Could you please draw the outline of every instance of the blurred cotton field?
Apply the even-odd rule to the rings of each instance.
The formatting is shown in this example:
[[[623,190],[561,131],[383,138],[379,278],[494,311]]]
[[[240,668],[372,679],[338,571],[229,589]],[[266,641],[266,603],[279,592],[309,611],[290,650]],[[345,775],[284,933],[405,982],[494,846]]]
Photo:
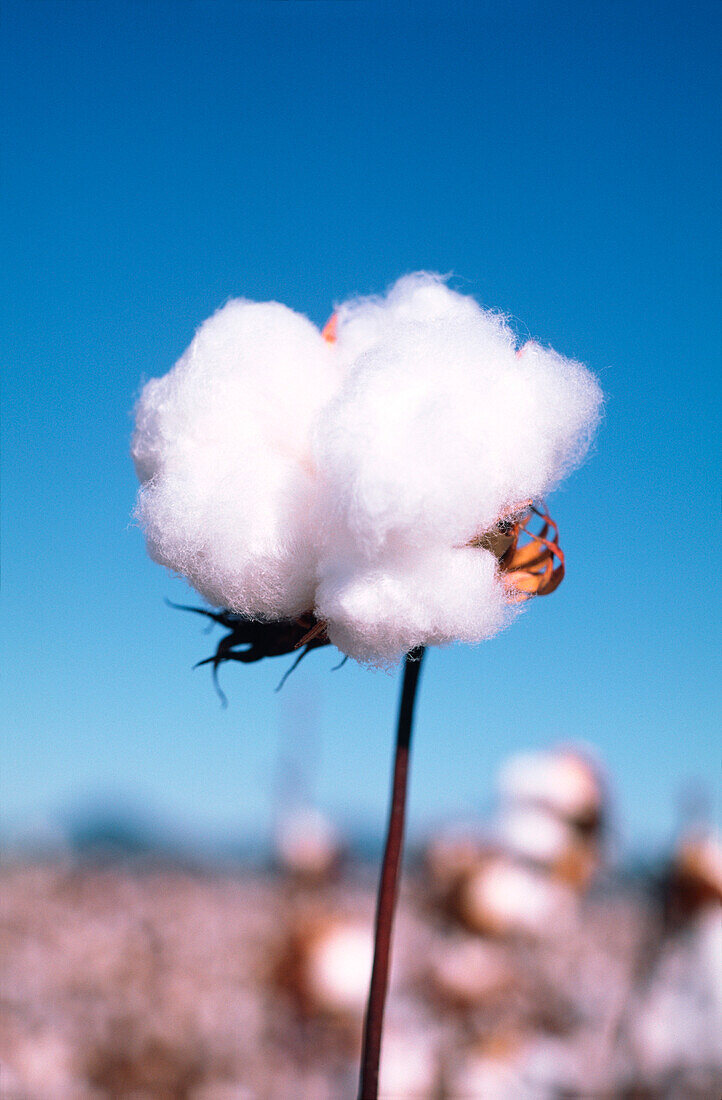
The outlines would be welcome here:
[[[689,827],[654,871],[625,871],[613,859],[610,793],[614,781],[585,752],[567,747],[513,756],[500,771],[496,805],[488,819],[440,828],[410,854],[399,906],[394,963],[382,1058],[381,1096],[403,1100],[471,1100],[606,1096],[717,1097],[722,1090],[722,854],[719,840],[700,827]],[[203,1100],[339,1100],[354,1097],[361,1024],[372,954],[373,870],[317,808],[307,807],[280,815],[273,862],[263,867],[185,865],[157,856],[36,859],[6,858],[0,868],[0,955],[2,962],[0,1037],[0,1094],[4,1100],[96,1100],[122,1097]]]

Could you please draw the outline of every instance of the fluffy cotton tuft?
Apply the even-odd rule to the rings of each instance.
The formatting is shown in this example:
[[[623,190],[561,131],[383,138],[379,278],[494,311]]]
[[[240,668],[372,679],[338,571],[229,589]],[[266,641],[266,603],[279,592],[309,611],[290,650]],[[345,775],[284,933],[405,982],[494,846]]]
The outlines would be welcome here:
[[[330,640],[341,650],[363,663],[390,666],[402,655],[419,645],[441,645],[455,641],[478,642],[498,632],[510,618],[511,610],[502,585],[498,583],[496,558],[488,551],[435,545],[425,549],[388,553],[371,560],[332,555],[322,560],[316,606],[317,615],[327,622]]]
[[[414,646],[481,640],[499,631],[511,614],[495,557],[489,551],[465,546],[510,508],[548,492],[584,456],[599,419],[602,393],[587,369],[531,342],[520,349],[505,319],[448,288],[440,277],[422,273],[400,279],[384,298],[356,299],[338,307],[335,344],[328,343],[309,321],[278,304],[232,301],[202,326],[188,351],[165,378],[147,383],[139,402],[133,453],[142,484],[138,508],[152,557],[182,574],[212,603],[258,618],[287,618],[310,609],[326,623],[330,639],[344,652],[372,665],[391,665]]]
[[[596,381],[584,367],[530,342],[517,352],[515,337],[502,317],[485,310],[429,275],[403,278],[385,300],[369,299],[342,306],[338,313],[337,344],[341,357],[348,360],[344,385],[322,417],[317,436],[318,461],[337,515],[344,518],[355,543],[373,554],[396,537],[408,545],[425,546],[432,539],[447,545],[463,544],[493,524],[503,510],[548,492],[585,453],[599,415],[601,395]]]
[[[337,365],[333,352],[312,323],[281,304],[233,300],[206,321],[181,359],[165,377],[146,384],[138,405],[132,451],[141,485],[137,510],[153,559],[186,577],[209,602],[251,616],[271,619],[293,617],[314,606],[318,485],[310,444],[311,427],[337,386]]]

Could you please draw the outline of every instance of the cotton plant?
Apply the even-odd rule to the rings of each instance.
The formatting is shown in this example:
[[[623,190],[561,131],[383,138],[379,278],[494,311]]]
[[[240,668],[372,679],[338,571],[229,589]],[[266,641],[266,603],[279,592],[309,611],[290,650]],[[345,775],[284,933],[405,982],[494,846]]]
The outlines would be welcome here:
[[[240,661],[309,650],[327,643],[365,666],[389,669],[405,663],[389,829],[378,902],[375,958],[366,1020],[360,1094],[364,1100],[377,1095],[379,1054],[403,824],[411,724],[420,665],[426,646],[487,640],[507,625],[531,596],[550,593],[564,577],[564,562],[555,525],[540,502],[586,455],[603,409],[600,387],[588,368],[532,341],[520,346],[505,317],[454,291],[437,275],[422,272],[401,278],[384,296],[353,299],[338,306],[323,331],[283,304],[232,300],[203,324],[171,372],[146,384],[138,401],[132,452],[141,486],[136,510],[152,558],[188,580],[210,606],[203,612],[229,630],[210,662]]]

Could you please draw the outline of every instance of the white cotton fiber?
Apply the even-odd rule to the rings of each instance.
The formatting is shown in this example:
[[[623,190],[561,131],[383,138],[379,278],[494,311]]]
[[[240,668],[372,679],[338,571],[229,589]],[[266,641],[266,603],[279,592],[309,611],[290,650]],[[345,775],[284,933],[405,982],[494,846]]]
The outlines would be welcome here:
[[[316,613],[327,622],[330,640],[340,649],[363,663],[391,666],[405,653],[420,644],[431,645],[449,644],[454,641],[477,642],[496,633],[510,617],[510,607],[496,576],[497,561],[490,552],[475,549],[434,546],[394,552],[369,560],[346,557],[323,560],[316,602]]]
[[[464,549],[464,545],[521,502],[543,496],[584,456],[599,417],[602,396],[595,379],[584,367],[530,342],[518,353],[514,335],[502,317],[481,309],[473,300],[453,292],[436,276],[420,274],[401,279],[384,299],[360,299],[338,308],[336,348],[343,365],[343,385],[322,413],[315,430],[315,453],[325,504],[316,613],[329,622],[329,636],[344,652],[369,663],[393,663],[412,645],[481,640],[497,632],[509,616],[498,577],[496,560],[488,551]]]
[[[602,394],[587,369],[531,342],[520,350],[505,318],[450,290],[439,277],[422,273],[400,279],[384,298],[354,299],[337,309],[336,342],[330,345],[310,322],[275,303],[231,302],[200,329],[192,345],[169,375],[146,385],[140,401],[133,452],[142,485],[138,510],[152,557],[184,575],[211,602],[255,617],[282,618],[313,610],[338,648],[368,664],[390,665],[417,645],[483,640],[501,629],[510,613],[494,555],[465,545],[511,508],[547,493],[584,455],[599,418]]]
[[[363,300],[339,309],[337,335],[339,353],[349,360],[344,387],[323,415],[317,434],[317,457],[333,507],[347,524],[356,544],[374,553],[395,535],[412,545],[425,545],[431,537],[447,545],[462,544],[493,524],[503,510],[549,491],[585,452],[598,418],[601,394],[595,380],[584,367],[530,343],[517,355],[514,335],[501,317],[481,309],[474,301],[453,292],[432,276],[413,276],[400,281],[385,301]]]
[[[257,617],[280,618],[296,616],[314,604],[316,556],[314,534],[317,519],[317,481],[310,449],[310,426],[336,386],[336,358],[313,324],[281,304],[232,300],[201,327],[187,351],[169,374],[146,385],[139,400],[132,452],[142,485],[137,510],[152,558],[183,575],[213,604]]]

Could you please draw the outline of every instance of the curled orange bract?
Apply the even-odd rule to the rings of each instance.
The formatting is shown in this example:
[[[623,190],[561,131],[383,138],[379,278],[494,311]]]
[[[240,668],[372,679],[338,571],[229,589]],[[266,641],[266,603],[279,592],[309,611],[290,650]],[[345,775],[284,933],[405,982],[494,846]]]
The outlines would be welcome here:
[[[490,550],[497,557],[502,578],[512,602],[520,602],[534,595],[548,595],[556,589],[564,577],[564,556],[558,541],[558,528],[542,504],[538,507],[529,500],[500,516],[494,527],[471,540],[469,546]],[[536,532],[533,525],[535,520],[541,521],[541,528]]]
[[[511,598],[515,603],[535,595],[546,595],[552,593],[563,580],[565,572],[564,555],[559,545],[558,529],[543,505],[539,507],[530,505],[526,512],[512,523],[512,543],[499,560],[504,582],[511,591]],[[536,531],[533,526],[536,520],[542,521],[540,530]]]

